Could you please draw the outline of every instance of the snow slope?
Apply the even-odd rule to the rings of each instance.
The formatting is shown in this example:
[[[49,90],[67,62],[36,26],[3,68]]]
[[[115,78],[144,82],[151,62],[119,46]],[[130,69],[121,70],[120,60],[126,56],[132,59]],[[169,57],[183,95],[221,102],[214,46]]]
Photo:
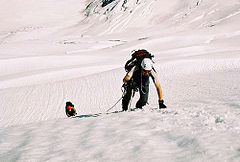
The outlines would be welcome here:
[[[240,65],[240,2],[236,0],[222,1],[188,0],[184,1],[174,0],[170,2],[165,0],[114,0],[92,0],[84,1],[77,0],[23,1],[13,0],[6,1],[2,0],[0,4],[0,154],[0,161],[204,161],[240,161],[240,103],[239,99]],[[121,89],[122,79],[125,74],[123,66],[126,60],[130,58],[131,50],[145,48],[155,55],[155,66],[163,90],[165,103],[169,107],[164,110],[158,110],[156,89],[151,85],[149,103],[144,109],[130,112],[121,112],[121,103],[117,104],[110,112],[106,112],[122,95]],[[65,101],[73,101],[79,116],[70,119],[66,117],[64,110]],[[138,93],[133,100],[134,104],[138,98]]]

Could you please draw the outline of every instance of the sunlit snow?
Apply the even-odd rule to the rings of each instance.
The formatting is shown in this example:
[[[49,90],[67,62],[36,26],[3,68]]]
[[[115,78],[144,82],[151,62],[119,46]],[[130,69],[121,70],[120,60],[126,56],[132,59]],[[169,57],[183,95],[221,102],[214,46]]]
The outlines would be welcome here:
[[[13,0],[0,0],[0,7],[0,161],[114,161],[139,161],[144,162],[175,161],[179,162],[194,161],[240,161],[240,39],[240,0],[184,0],[88,0],[51,0],[45,1]],[[121,112],[121,102],[107,112],[122,96],[121,85],[125,74],[124,65],[131,56],[131,50],[146,49],[154,55],[155,67],[162,87],[164,100],[168,108],[163,110],[158,110],[158,99],[155,87],[152,82],[150,88],[149,104],[142,109],[129,112]],[[66,101],[72,101],[78,113],[75,118],[67,118],[64,107]],[[133,109],[139,97],[137,93],[133,100]]]

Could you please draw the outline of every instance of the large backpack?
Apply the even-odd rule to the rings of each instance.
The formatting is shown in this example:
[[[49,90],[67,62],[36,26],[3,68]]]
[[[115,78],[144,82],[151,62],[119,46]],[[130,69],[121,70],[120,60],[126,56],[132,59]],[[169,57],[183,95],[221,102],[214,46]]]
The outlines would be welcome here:
[[[150,58],[152,61],[152,59],[154,56],[146,50],[144,49],[140,49],[142,50],[133,51],[132,56],[132,58],[127,61],[125,65],[125,71],[128,72],[135,66],[141,67],[141,63],[144,58]]]

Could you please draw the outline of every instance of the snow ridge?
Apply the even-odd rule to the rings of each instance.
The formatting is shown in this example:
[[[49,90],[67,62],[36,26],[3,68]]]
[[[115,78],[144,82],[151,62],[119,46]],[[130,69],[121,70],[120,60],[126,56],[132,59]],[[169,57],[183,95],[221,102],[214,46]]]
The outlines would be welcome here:
[[[240,80],[240,59],[239,0],[231,0],[227,2],[216,0],[209,1],[201,0],[174,0],[170,2],[166,0],[61,0],[42,1],[14,0],[0,2],[0,68],[0,161],[154,161],[219,161],[240,161],[240,104],[239,100]],[[155,68],[163,90],[164,100],[168,108],[164,110],[158,110],[158,97],[154,85],[150,82],[149,103],[144,109],[128,112],[121,112],[121,101],[109,112],[105,112],[123,95],[121,89],[123,76],[125,75],[124,64],[130,57],[132,50],[145,48],[154,55]],[[79,114],[73,118],[67,118],[64,109],[66,101],[72,101]],[[139,97],[137,92],[132,102],[133,108]]]

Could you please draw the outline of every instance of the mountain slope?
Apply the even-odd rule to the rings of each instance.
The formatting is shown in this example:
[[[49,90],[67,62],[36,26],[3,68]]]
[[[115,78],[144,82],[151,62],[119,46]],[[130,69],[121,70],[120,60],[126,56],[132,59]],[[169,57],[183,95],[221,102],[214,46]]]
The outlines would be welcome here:
[[[0,161],[160,161],[230,161],[239,161],[240,110],[239,91],[240,47],[239,12],[240,4],[238,0],[223,1],[187,0],[183,2],[179,0],[170,1],[162,0],[103,0],[39,1],[39,2],[11,0],[0,2],[0,77]],[[167,109],[158,111],[158,100],[155,88],[151,82],[149,98],[149,103],[144,109],[131,112],[121,112],[121,101],[110,112],[106,112],[122,95],[122,79],[125,74],[123,66],[130,57],[132,50],[145,48],[154,54],[155,68],[161,84]],[[79,116],[70,119],[66,117],[64,107],[66,101],[73,101]],[[137,93],[133,101],[133,108],[139,96]]]

